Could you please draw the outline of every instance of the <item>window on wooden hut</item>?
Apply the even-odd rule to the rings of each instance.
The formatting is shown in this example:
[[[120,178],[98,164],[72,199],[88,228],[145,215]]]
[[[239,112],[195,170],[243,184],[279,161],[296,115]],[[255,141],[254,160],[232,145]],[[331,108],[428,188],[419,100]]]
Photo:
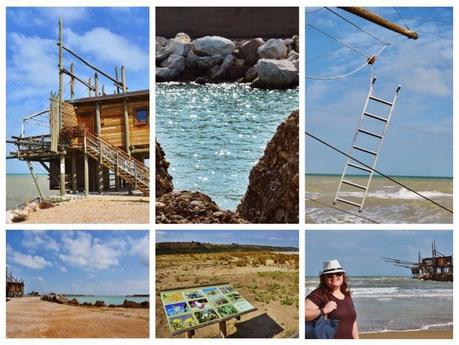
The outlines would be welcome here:
[[[138,108],[140,109],[135,109],[135,124],[138,125],[143,124],[147,124],[149,120],[149,112],[147,108]]]

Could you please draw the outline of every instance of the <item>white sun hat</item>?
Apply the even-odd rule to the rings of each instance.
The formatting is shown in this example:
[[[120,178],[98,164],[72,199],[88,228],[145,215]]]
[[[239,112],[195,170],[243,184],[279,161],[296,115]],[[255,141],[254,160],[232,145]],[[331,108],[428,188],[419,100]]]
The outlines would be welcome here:
[[[345,273],[345,271],[341,266],[338,260],[334,259],[335,260],[325,261],[323,264],[323,269],[320,275],[331,273],[341,273],[339,272]]]

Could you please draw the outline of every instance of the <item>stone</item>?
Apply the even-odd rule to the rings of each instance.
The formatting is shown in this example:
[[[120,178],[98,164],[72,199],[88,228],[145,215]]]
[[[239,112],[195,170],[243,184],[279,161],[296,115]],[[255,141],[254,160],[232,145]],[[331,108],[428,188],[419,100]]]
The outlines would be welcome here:
[[[69,305],[77,305],[78,307],[79,303],[78,300],[75,298],[74,298],[69,301],[68,302]]]
[[[156,51],[160,49],[161,48],[166,46],[169,40],[167,38],[160,36],[156,36],[155,41]]]
[[[160,67],[166,67],[172,72],[170,72],[175,78],[179,75],[184,71],[185,67],[185,59],[183,56],[176,54],[171,54],[167,59],[160,63]]]
[[[299,53],[299,35],[295,35],[292,37],[293,43],[293,48],[295,52]]]
[[[128,300],[124,300],[124,301],[122,306],[126,308],[140,308],[141,306],[141,304],[134,301]]]
[[[298,72],[293,63],[286,59],[282,60],[264,59],[260,59],[257,64],[257,79],[254,80],[251,85],[253,87],[267,89],[277,89],[292,88],[298,86]]]
[[[62,304],[66,304],[68,303],[68,299],[63,295],[57,295],[59,296],[55,296],[53,300],[55,303]]]
[[[165,67],[156,67],[155,76],[157,82],[162,82],[171,80],[170,79],[170,72],[169,68]]]
[[[287,47],[282,39],[270,39],[263,45],[258,48],[258,53],[260,57],[260,58],[267,59],[277,59],[275,60],[284,59],[287,55]]]
[[[229,54],[224,57],[222,64],[219,66],[214,66],[217,67],[215,72],[211,73],[211,79],[216,80],[220,80],[224,79],[229,68],[234,64],[235,58],[232,54]]]
[[[219,64],[223,61],[223,55],[201,56],[196,55],[193,51],[190,51],[187,56],[186,59],[186,66],[190,68],[196,68],[200,70],[207,70]]]
[[[242,78],[246,75],[247,71],[250,67],[245,64],[245,60],[241,59],[235,59],[233,64],[229,67],[226,73],[226,77],[228,81],[233,82],[238,80]]]
[[[253,66],[258,61],[259,57],[258,52],[258,48],[262,46],[265,42],[262,38],[255,38],[248,41],[243,42],[238,49],[238,52],[237,57],[241,59],[244,59],[246,64],[249,66]]]
[[[105,306],[105,302],[101,300],[96,300],[95,304],[93,305],[96,307],[103,307]]]
[[[247,71],[244,77],[244,82],[253,82],[257,77],[257,65],[250,67]]]
[[[155,151],[156,159],[156,166],[155,164],[156,170],[156,197],[159,197],[165,194],[173,191],[173,181],[172,183],[173,178],[168,172],[169,162],[167,162],[165,153],[158,142],[156,140],[156,147]],[[157,207],[161,208],[166,207],[157,204],[156,208]]]
[[[233,212],[220,209],[216,203],[208,196],[200,192],[182,191],[166,193],[156,200],[167,206],[156,210],[156,223],[166,224],[187,223],[193,223],[218,224],[223,223],[244,224],[248,222]]]
[[[149,301],[144,301],[140,303],[140,304],[142,308],[149,308],[150,304],[149,306]]]
[[[224,56],[231,53],[235,47],[235,43],[230,40],[220,36],[204,36],[206,37],[199,38],[193,41],[193,46],[192,48],[194,53],[199,56],[208,56],[219,55]]]
[[[190,37],[187,34],[183,33],[178,33],[175,38],[170,41],[169,44],[169,51],[173,54],[179,55],[185,57],[192,48],[192,45]]]
[[[294,110],[283,123],[279,125],[274,135],[266,147],[263,155],[258,162],[252,169],[249,176],[249,184],[245,194],[237,208],[237,212],[240,216],[253,223],[298,223],[299,205],[299,112]]]
[[[160,49],[156,51],[155,58],[156,64],[160,64],[160,63],[168,58],[171,54],[169,47],[161,47]]]

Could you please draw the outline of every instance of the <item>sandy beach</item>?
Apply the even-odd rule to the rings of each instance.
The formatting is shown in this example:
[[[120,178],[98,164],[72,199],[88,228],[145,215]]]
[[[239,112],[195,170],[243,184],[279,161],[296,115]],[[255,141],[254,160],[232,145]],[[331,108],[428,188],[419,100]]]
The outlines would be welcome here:
[[[149,309],[109,308],[84,307],[64,305],[43,301],[38,297],[26,297],[13,299],[6,303],[6,334],[8,338],[142,338],[149,337]]]
[[[156,260],[156,334],[157,338],[171,337],[167,322],[159,296],[159,291],[167,289],[228,282],[258,310],[241,316],[240,322],[232,319],[227,322],[228,337],[241,338],[284,338],[294,336],[298,331],[298,256],[263,252],[242,252],[236,253],[229,252],[223,253],[164,255],[157,255]],[[196,338],[211,338],[219,336],[218,324],[196,329]],[[185,333],[174,337],[186,337]]]
[[[453,339],[453,329],[447,330],[428,330],[406,331],[398,331],[382,332],[368,333],[360,334],[360,339]]]
[[[26,221],[22,222],[34,224],[41,223],[49,224],[50,223],[64,223],[68,224],[81,223],[97,223],[114,224],[118,223],[145,224],[149,222],[149,197],[109,196],[91,196],[84,199],[79,199],[61,203],[54,207],[47,209],[42,209],[36,212],[30,213]]]

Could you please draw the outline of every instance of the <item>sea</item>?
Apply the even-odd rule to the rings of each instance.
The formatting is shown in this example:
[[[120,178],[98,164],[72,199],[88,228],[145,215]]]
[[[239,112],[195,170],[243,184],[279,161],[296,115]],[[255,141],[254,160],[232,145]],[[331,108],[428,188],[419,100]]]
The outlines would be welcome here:
[[[140,303],[145,301],[149,301],[149,296],[143,297],[133,297],[122,295],[106,295],[108,296],[100,295],[83,296],[73,295],[66,295],[67,299],[71,299],[75,298],[80,304],[86,302],[93,304],[98,300],[103,300],[107,306],[111,304],[115,305],[119,305],[123,304],[124,300],[128,300]]]
[[[37,188],[30,173],[25,174],[6,174],[6,210],[13,209],[25,202],[29,201],[38,197],[39,195]],[[49,179],[47,174],[36,174],[37,180],[41,190],[45,198],[49,196],[57,193],[57,191],[51,191],[49,188]]]
[[[452,329],[453,325],[453,282],[439,282],[415,280],[410,277],[380,276],[378,277],[350,277],[351,294],[357,313],[358,330],[363,333],[373,332]],[[320,284],[318,277],[306,277],[306,296]]]
[[[358,216],[342,212],[328,207],[329,205],[333,206],[333,201],[342,175],[307,175],[305,180],[306,198],[306,223],[366,223],[370,221],[357,217],[361,216],[379,223],[438,223],[447,224],[453,222],[453,214],[427,201],[408,190],[380,176],[373,177],[362,212],[358,213],[358,208],[338,202],[335,207],[357,214]],[[438,177],[395,177],[395,179],[451,210],[453,209],[453,179]],[[350,199],[361,196],[362,192],[355,191],[350,191],[351,187],[345,193],[340,195],[346,199]],[[352,176],[351,181],[360,184],[367,184],[367,178],[360,176]],[[309,200],[313,199],[325,205]]]
[[[192,83],[162,83],[156,85],[156,137],[166,154],[166,160],[170,162],[169,172],[173,177],[174,189],[200,191],[210,196],[221,208],[234,210],[247,189],[250,170],[263,154],[266,145],[274,134],[278,125],[294,110],[299,108],[298,89],[290,90],[266,90],[252,89],[247,84],[229,83],[199,85]]]

